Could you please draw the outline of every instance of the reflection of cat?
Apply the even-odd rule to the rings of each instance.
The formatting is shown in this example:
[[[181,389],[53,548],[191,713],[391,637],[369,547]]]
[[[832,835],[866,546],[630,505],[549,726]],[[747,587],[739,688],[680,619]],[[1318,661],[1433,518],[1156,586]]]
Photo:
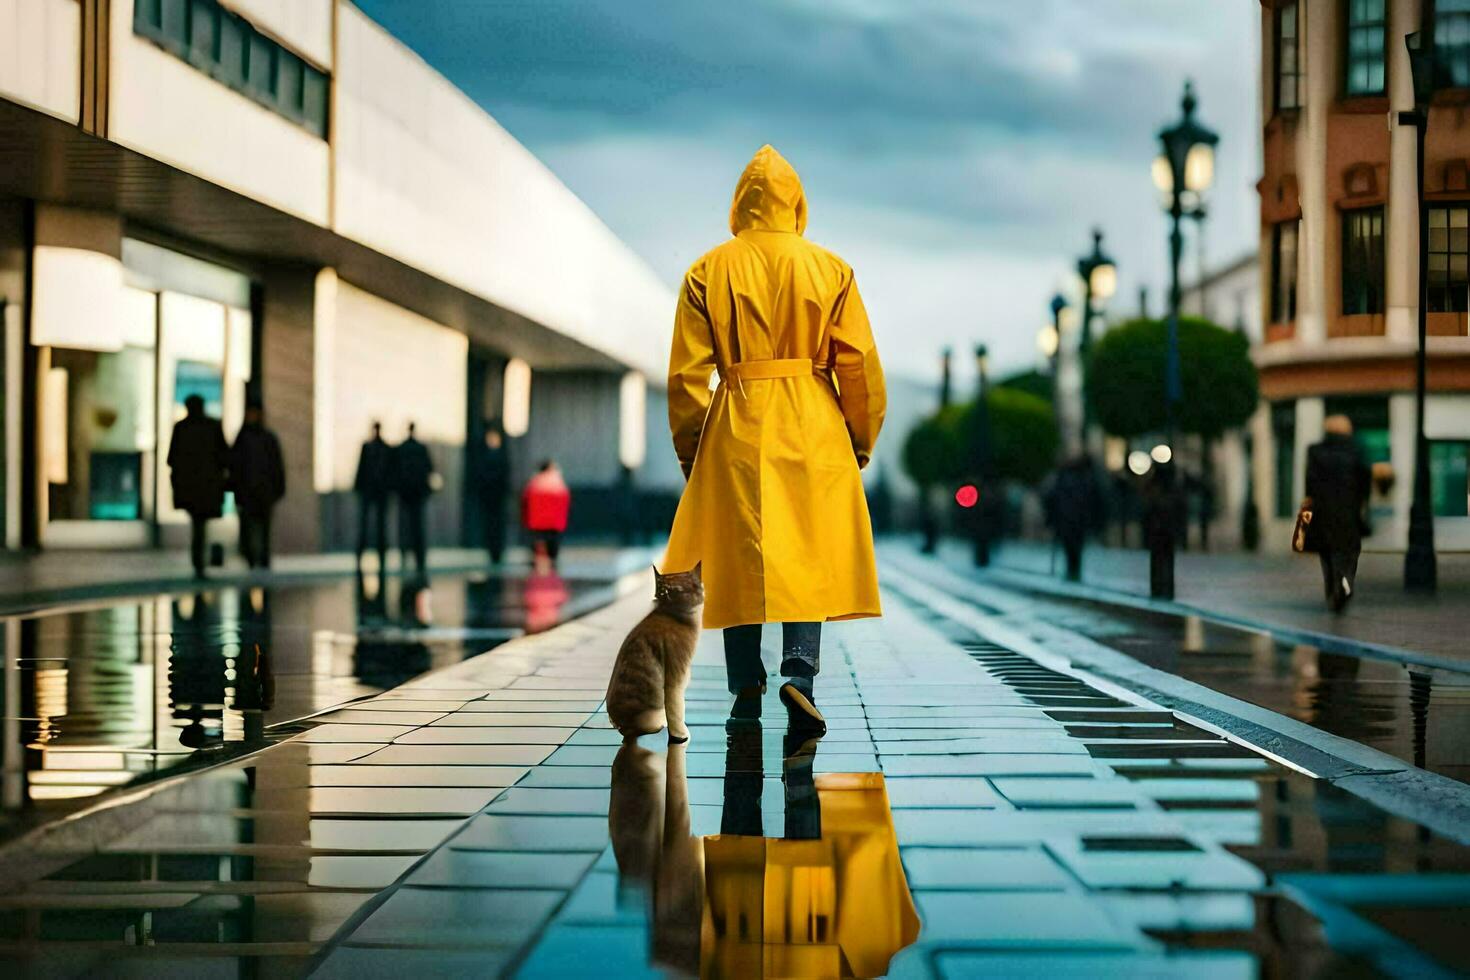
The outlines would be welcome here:
[[[667,760],[631,741],[621,747],[613,763],[609,815],[610,836],[619,872],[619,906],[640,894],[646,896],[652,926],[651,953],[653,964],[689,975],[699,974],[704,897],[703,842],[691,835],[684,745],[669,746]]]
[[[655,608],[629,632],[619,651],[607,691],[607,713],[614,726],[628,739],[659,731],[667,723],[671,743],[686,741],[689,733],[684,723],[684,690],[699,633],[699,613],[704,597],[699,565],[685,573],[659,574],[656,569]]]

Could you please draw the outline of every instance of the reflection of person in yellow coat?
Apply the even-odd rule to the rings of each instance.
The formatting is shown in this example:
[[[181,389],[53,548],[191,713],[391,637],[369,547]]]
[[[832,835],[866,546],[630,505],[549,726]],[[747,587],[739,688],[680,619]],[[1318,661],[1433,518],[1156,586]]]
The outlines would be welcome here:
[[[665,571],[684,571],[703,561],[705,628],[728,628],[725,639],[731,690],[753,707],[766,673],[759,663],[759,623],[787,623],[782,675],[791,679],[781,693],[794,718],[821,724],[812,701],[820,622],[880,615],[871,527],[859,471],[872,452],[887,407],[884,380],[866,313],[850,268],[841,258],[802,238],[808,209],[797,173],[772,147],[758,151],[739,181],[729,217],[733,238],[709,252],[690,268],[680,294],[669,368],[669,416],[676,451],[688,480],[672,529]],[[709,380],[717,370],[721,383],[711,393]]]

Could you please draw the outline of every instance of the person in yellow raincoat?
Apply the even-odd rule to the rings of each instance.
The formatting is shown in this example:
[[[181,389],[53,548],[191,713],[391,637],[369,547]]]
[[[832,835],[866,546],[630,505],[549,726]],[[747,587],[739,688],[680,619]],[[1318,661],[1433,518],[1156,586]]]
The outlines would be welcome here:
[[[800,179],[789,163],[768,144],[758,151],[739,179],[730,213],[731,238],[696,261],[685,277],[678,305],[669,368],[669,418],[676,451],[688,481],[672,527],[664,570],[685,571],[701,562],[706,594],[704,627],[723,629],[730,690],[737,695],[734,717],[757,717],[766,675],[759,654],[761,623],[783,622],[782,698],[794,724],[822,731],[826,726],[816,706],[812,682],[818,671],[821,622],[881,615],[870,522],[859,472],[873,451],[886,408],[884,379],[867,316],[850,267],[841,258],[803,238],[808,208]],[[721,381],[712,393],[709,380],[715,371]]]

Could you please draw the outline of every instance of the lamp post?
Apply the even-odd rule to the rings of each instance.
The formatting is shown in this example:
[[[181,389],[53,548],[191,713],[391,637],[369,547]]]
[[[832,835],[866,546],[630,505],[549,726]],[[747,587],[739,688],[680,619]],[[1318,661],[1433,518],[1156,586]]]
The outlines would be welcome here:
[[[1420,31],[1405,36],[1411,70],[1415,103],[1415,110],[1398,113],[1399,125],[1412,125],[1416,131],[1416,151],[1418,222],[1418,342],[1416,354],[1416,415],[1414,483],[1404,569],[1405,590],[1433,593],[1437,584],[1437,564],[1435,552],[1428,442],[1425,433],[1427,318],[1428,292],[1427,268],[1428,234],[1425,209],[1424,160],[1429,103],[1434,89],[1434,69],[1433,38]]]
[[[1077,261],[1077,270],[1083,284],[1082,322],[1078,350],[1078,359],[1085,378],[1092,337],[1092,324],[1095,314],[1093,302],[1097,300],[1105,303],[1115,293],[1117,281],[1116,264],[1102,251],[1103,231],[1094,227],[1092,251]],[[1090,420],[1090,412],[1086,396],[1084,380],[1081,420],[1081,440],[1085,452],[1087,444],[1087,436]]]
[[[1051,386],[1051,400],[1055,417],[1058,389],[1059,360],[1062,332],[1062,315],[1067,307],[1066,299],[1058,293],[1051,299],[1050,306],[1052,317],[1051,323],[1040,330],[1037,338],[1038,350],[1047,361]]]
[[[939,409],[947,408],[951,401],[951,371],[952,349],[946,345],[941,352],[941,378],[939,398]]]
[[[1183,115],[1180,121],[1161,130],[1159,136],[1162,152],[1153,165],[1153,175],[1156,185],[1165,195],[1171,223],[1169,240],[1171,277],[1169,289],[1165,386],[1167,444],[1173,449],[1177,441],[1177,407],[1182,395],[1178,340],[1178,322],[1181,302],[1180,271],[1183,243],[1182,220],[1200,210],[1202,193],[1213,183],[1214,148],[1218,142],[1218,135],[1196,122],[1194,115],[1197,103],[1191,82],[1186,81],[1181,102]]]
[[[970,449],[970,461],[976,485],[980,492],[979,501],[970,510],[973,519],[974,561],[976,566],[984,567],[989,565],[991,536],[990,517],[995,511],[991,499],[994,489],[989,482],[991,447],[991,430],[988,403],[988,350],[986,344],[977,344],[974,349],[977,380],[977,389]]]

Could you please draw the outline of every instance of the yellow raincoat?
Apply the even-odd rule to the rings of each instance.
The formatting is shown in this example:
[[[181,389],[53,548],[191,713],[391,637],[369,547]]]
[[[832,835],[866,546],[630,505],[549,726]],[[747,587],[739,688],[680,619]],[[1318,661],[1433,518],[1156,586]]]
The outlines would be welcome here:
[[[806,223],[806,200],[795,170],[768,144],[757,153],[739,180],[730,214],[733,237],[698,260],[686,275],[678,306],[669,369],[669,417],[675,448],[688,480],[673,525],[664,570],[685,571],[702,561],[706,629],[766,622],[816,622],[881,615],[870,523],[859,470],[869,459],[886,410],[884,380],[869,324],[851,269],[842,259],[802,238]],[[711,393],[709,381],[716,370],[721,382]]]

